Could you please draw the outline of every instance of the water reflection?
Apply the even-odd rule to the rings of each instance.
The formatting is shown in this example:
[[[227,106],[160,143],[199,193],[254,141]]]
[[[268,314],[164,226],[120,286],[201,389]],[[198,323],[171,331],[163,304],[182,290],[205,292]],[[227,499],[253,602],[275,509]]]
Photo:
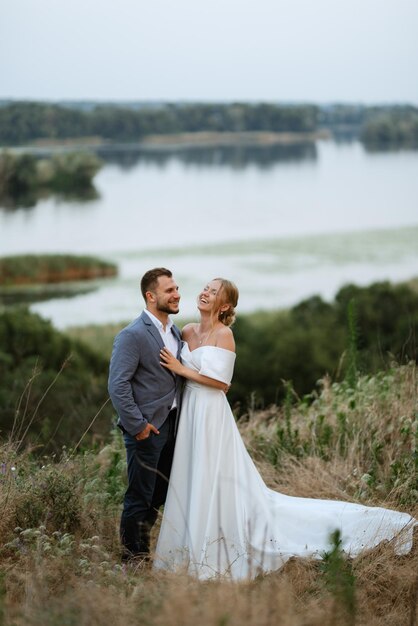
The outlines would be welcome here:
[[[301,143],[260,145],[228,145],[196,146],[184,145],[147,148],[126,144],[101,146],[94,149],[95,154],[101,158],[105,163],[119,166],[121,170],[128,171],[139,165],[155,165],[163,170],[173,161],[177,161],[187,166],[207,168],[214,167],[228,167],[234,170],[243,170],[252,165],[265,170],[271,168],[278,163],[313,162],[318,158],[317,147],[314,142],[299,142]],[[68,191],[59,193],[44,189],[26,190],[13,196],[0,195],[0,210],[11,211],[18,208],[23,209],[32,209],[42,200],[53,198],[57,204],[61,202],[84,204],[97,200],[101,196],[93,185],[84,191]],[[44,150],[35,152],[39,156],[50,156],[54,153]]]
[[[171,161],[177,160],[186,165],[201,166],[228,166],[234,169],[243,169],[250,165],[255,165],[261,168],[268,168],[280,162],[316,161],[317,157],[317,149],[314,141],[289,144],[251,145],[182,146],[147,149],[135,147],[121,146],[99,147],[96,152],[106,163],[115,164],[125,170],[129,170],[142,163],[147,164],[154,164],[163,168]]]
[[[412,151],[418,152],[418,147],[413,145],[409,145],[405,143],[402,144],[398,142],[390,142],[386,143],[364,143],[363,145],[366,153],[371,155],[376,154],[405,153],[403,152],[409,151],[414,152]]]
[[[96,282],[92,284],[86,285],[78,283],[70,284],[66,283],[62,283],[50,285],[47,284],[22,286],[0,287],[0,306],[5,306],[25,305],[44,302],[51,300],[65,299],[66,301],[77,296],[90,294],[98,290],[100,284]]]
[[[348,144],[352,144],[357,143],[361,128],[358,128],[355,132],[351,127],[346,127],[340,126],[342,127],[337,127],[333,129],[333,140],[337,145]]]
[[[0,210],[11,211],[18,209],[32,209],[37,205],[39,201],[54,198],[57,204],[61,202],[82,204],[86,204],[92,201],[99,199],[100,195],[94,185],[82,191],[68,191],[59,193],[43,189],[24,191],[13,196],[7,195],[0,195]]]

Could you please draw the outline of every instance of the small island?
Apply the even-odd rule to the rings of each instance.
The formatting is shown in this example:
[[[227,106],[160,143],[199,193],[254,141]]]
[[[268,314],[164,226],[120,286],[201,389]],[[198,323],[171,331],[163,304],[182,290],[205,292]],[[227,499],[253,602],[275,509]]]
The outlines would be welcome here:
[[[117,265],[91,256],[82,256],[57,254],[37,255],[29,254],[25,255],[7,256],[0,259],[0,287],[5,287],[59,283],[73,281],[81,281],[117,276]]]

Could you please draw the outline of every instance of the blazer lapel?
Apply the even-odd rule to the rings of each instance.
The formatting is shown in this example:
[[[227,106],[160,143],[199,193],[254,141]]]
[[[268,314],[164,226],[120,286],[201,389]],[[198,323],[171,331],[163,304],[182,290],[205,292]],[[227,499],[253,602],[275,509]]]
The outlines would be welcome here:
[[[146,326],[149,333],[153,336],[161,350],[164,346],[164,343],[158,330],[151,320],[145,312],[143,312],[141,316],[142,321],[143,321]]]
[[[181,352],[184,343],[182,340],[181,333],[177,326],[173,325],[171,331],[174,335],[176,338],[178,342],[177,355],[176,355],[179,360]]]
[[[143,311],[141,318],[146,327],[148,331],[153,337],[156,341],[160,349],[164,348],[165,346],[159,331],[155,325],[151,320],[147,314]],[[181,348],[182,350],[183,343],[179,329],[174,325],[173,325],[171,330],[175,336],[178,341],[177,358],[180,358]],[[170,373],[177,382],[178,376],[170,370],[165,370]]]

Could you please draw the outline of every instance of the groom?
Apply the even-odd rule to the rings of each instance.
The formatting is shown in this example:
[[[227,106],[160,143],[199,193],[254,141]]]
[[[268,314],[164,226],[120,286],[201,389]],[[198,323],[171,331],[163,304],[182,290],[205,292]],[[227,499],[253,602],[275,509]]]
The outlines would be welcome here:
[[[116,336],[110,363],[109,382],[109,393],[118,417],[118,426],[122,431],[127,454],[128,486],[124,499],[124,505],[120,527],[120,533],[123,550],[123,561],[136,557],[149,558],[150,531],[157,518],[159,507],[165,502],[174,449],[175,431],[181,396],[181,379],[160,364],[160,349],[165,346],[178,357],[181,349],[181,334],[168,315],[178,313],[180,297],[177,285],[168,269],[156,268],[146,272],[141,280],[141,290],[146,306],[141,315]]]

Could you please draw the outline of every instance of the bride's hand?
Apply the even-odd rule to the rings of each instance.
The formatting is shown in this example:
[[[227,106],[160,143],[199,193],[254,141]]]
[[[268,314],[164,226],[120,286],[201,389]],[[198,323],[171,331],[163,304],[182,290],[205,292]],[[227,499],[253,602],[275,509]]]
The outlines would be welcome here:
[[[182,365],[180,361],[165,347],[160,350],[160,361],[161,365],[173,372],[180,375],[182,369]]]

